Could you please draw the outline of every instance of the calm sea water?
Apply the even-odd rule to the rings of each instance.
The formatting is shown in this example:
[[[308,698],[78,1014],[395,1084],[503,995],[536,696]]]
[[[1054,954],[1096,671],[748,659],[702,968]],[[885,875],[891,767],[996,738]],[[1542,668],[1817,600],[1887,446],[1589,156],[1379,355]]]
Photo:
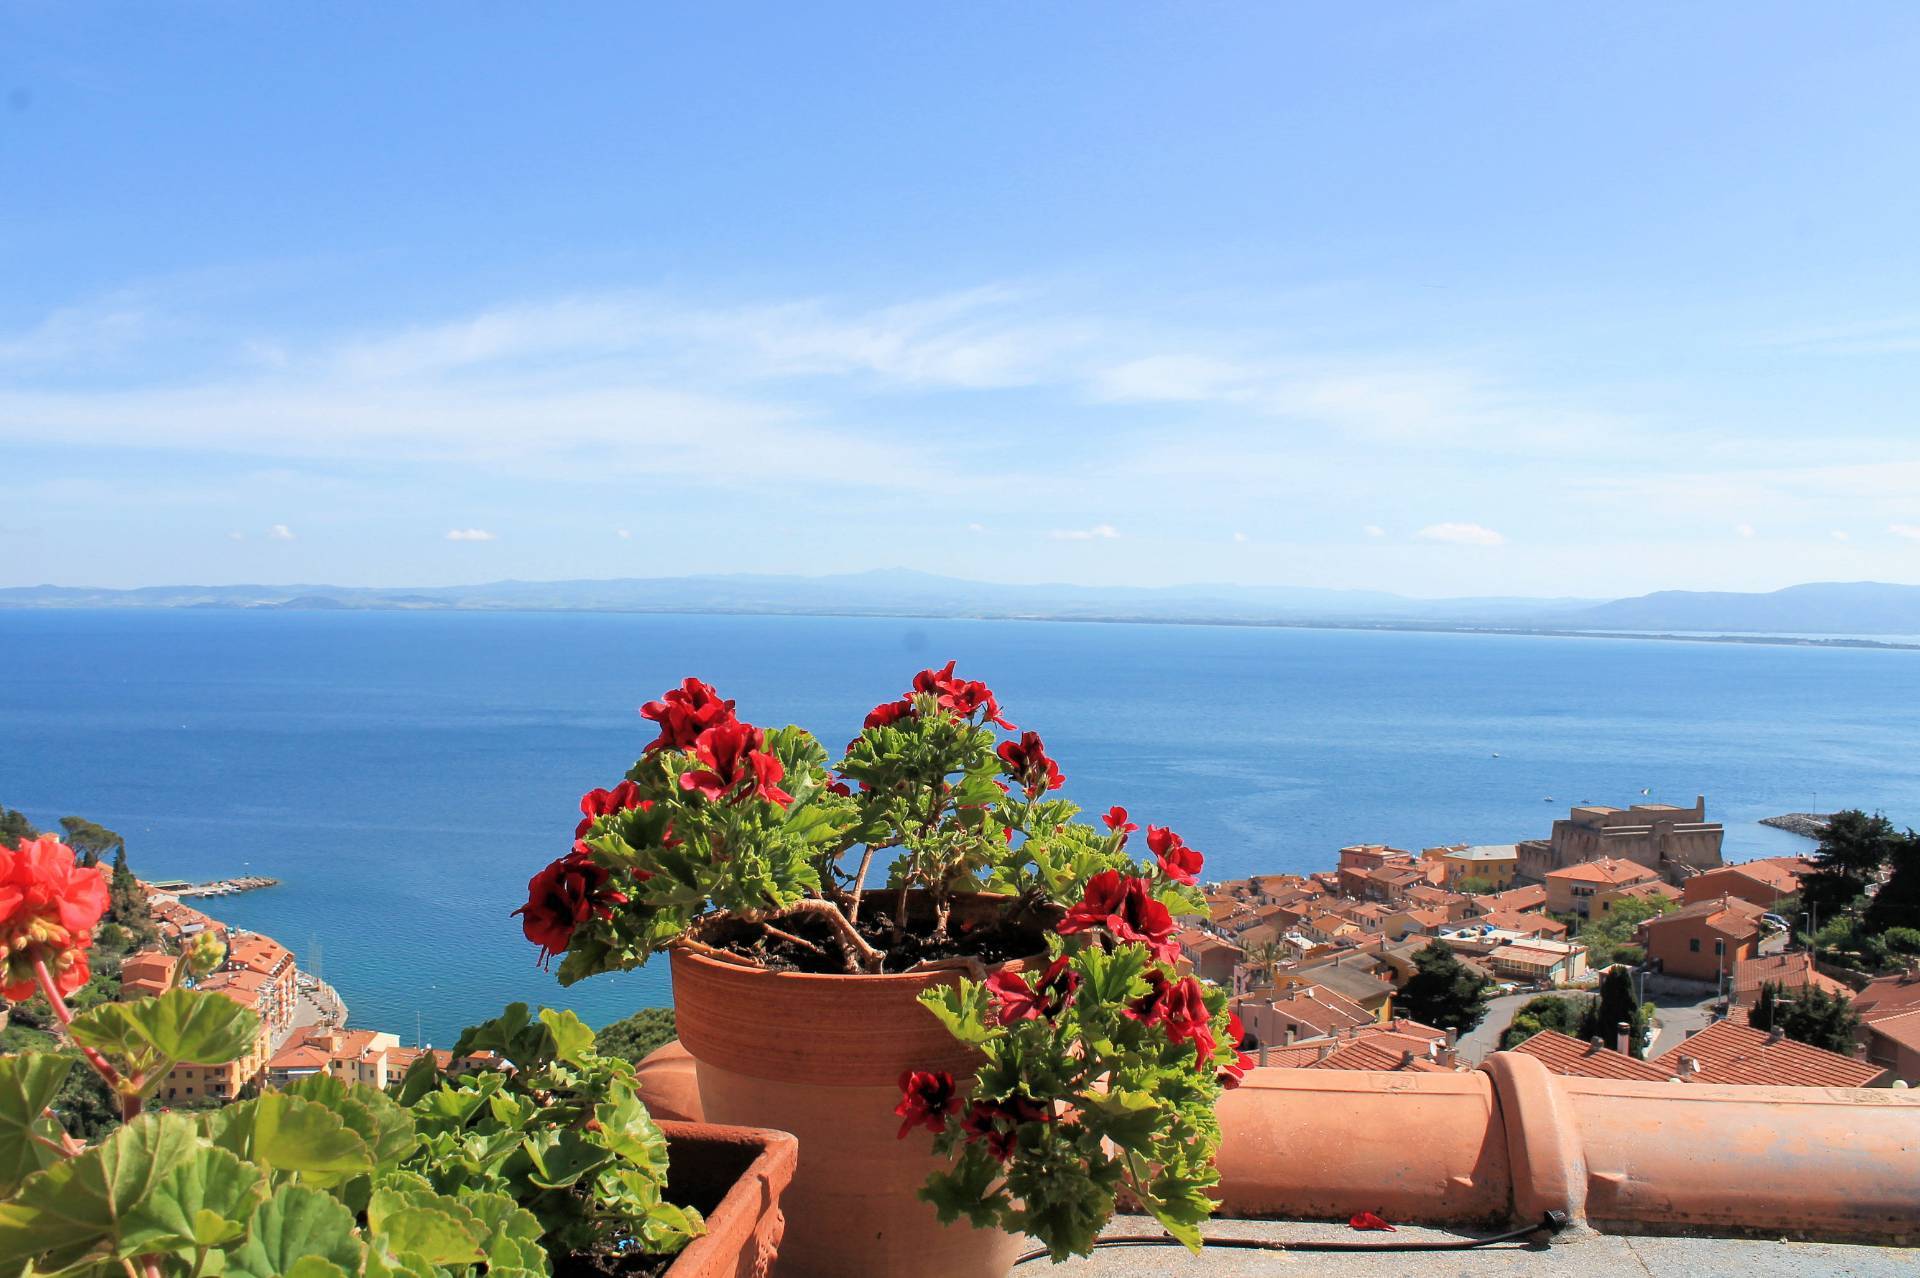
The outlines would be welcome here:
[[[540,970],[510,914],[535,868],[567,848],[581,790],[616,780],[652,735],[634,708],[689,672],[712,680],[756,723],[801,723],[838,748],[872,704],[898,694],[914,670],[952,658],[996,689],[1010,718],[1042,733],[1066,770],[1068,796],[1096,811],[1116,802],[1184,833],[1219,876],[1326,868],[1342,844],[1382,840],[1405,847],[1539,837],[1573,802],[1684,801],[1705,792],[1737,858],[1811,846],[1753,821],[1784,810],[1859,804],[1920,824],[1920,654],[1613,640],[1127,625],[758,617],[122,611],[0,613],[0,799],[44,825],[78,812],[122,831],[143,874],[201,879],[247,871],[279,877],[279,888],[211,903],[216,916],[278,937],[340,988],[356,1023],[440,1042],[515,998],[570,1005],[595,1024],[670,998],[665,964],[562,988]]]

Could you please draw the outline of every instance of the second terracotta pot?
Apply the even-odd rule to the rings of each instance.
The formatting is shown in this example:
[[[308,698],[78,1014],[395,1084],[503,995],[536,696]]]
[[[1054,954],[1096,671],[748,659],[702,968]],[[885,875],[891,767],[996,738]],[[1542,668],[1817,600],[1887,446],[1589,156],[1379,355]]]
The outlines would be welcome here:
[[[930,1172],[945,1163],[931,1154],[932,1134],[921,1130],[898,1139],[898,1076],[907,1069],[942,1069],[970,1075],[978,1059],[916,1001],[920,991],[959,979],[953,971],[904,975],[824,975],[769,972],[676,949],[671,956],[678,1032],[694,1063],[703,1112],[707,1121],[786,1130],[799,1138],[799,1166],[783,1200],[788,1224],[778,1263],[782,1278],[1001,1278],[1028,1243],[1022,1237],[961,1222],[942,1227],[933,1209],[915,1196]]]

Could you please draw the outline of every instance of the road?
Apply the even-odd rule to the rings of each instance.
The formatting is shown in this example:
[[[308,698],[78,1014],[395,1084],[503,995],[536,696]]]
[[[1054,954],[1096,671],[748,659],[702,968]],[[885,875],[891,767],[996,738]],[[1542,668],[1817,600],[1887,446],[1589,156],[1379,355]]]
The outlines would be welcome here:
[[[1657,1032],[1650,1054],[1657,1054],[1707,1025],[1712,1019],[1713,998],[1695,999],[1656,995],[1652,1000],[1657,1008]],[[1461,1037],[1458,1047],[1462,1061],[1479,1064],[1497,1048],[1499,1039],[1521,1007],[1540,994],[1529,991],[1511,995],[1498,996],[1490,1001],[1487,1016],[1473,1031]],[[1565,994],[1573,998],[1585,997],[1588,991],[1570,990]]]

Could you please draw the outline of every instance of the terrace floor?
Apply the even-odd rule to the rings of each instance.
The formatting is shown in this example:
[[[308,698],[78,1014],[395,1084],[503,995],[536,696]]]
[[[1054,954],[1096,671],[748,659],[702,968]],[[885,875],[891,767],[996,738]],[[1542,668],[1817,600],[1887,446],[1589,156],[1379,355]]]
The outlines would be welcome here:
[[[1920,1249],[1840,1244],[1691,1237],[1651,1237],[1569,1231],[1545,1248],[1508,1245],[1458,1252],[1298,1253],[1217,1249],[1196,1258],[1178,1246],[1105,1249],[1055,1267],[1040,1259],[1016,1268],[1015,1277],[1057,1275],[1061,1278],[1278,1278],[1291,1275],[1315,1278],[1448,1278],[1512,1275],[1516,1278],[1698,1278],[1705,1275],[1738,1274],[1742,1278],[1809,1278],[1813,1275],[1876,1278],[1920,1274]],[[1407,1226],[1394,1233],[1359,1233],[1339,1224],[1215,1219],[1207,1227],[1208,1236],[1358,1243],[1453,1240],[1466,1235]],[[1107,1232],[1121,1235],[1158,1233],[1153,1221],[1143,1217],[1117,1217]]]

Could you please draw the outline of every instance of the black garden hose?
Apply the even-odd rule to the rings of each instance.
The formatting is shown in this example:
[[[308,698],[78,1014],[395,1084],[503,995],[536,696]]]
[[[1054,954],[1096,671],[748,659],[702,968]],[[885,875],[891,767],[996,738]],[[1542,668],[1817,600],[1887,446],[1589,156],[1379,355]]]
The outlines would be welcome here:
[[[1235,1249],[1286,1252],[1358,1253],[1431,1252],[1465,1251],[1501,1244],[1531,1241],[1543,1233],[1549,1238],[1567,1227],[1568,1215],[1560,1211],[1548,1211],[1539,1223],[1504,1233],[1481,1238],[1367,1243],[1351,1241],[1275,1241],[1260,1239],[1221,1237],[1202,1238],[1203,1248]],[[1123,1235],[1098,1238],[1093,1248],[1165,1246],[1183,1246],[1169,1235]],[[1018,1265],[1050,1257],[1045,1248],[1024,1253],[1014,1262]]]

